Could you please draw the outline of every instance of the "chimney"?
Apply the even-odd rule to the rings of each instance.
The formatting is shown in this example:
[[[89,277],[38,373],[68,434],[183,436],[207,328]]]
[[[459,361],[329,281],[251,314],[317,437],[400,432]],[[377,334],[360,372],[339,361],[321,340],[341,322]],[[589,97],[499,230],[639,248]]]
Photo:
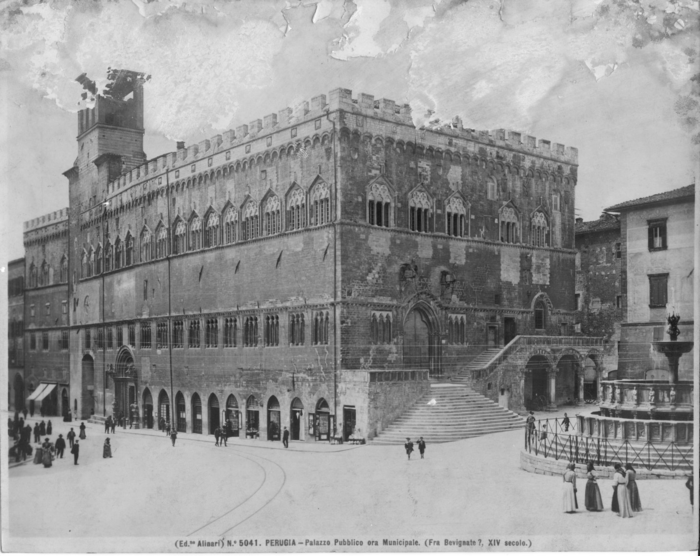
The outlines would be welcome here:
[[[576,224],[580,224],[583,223],[583,218],[579,217],[577,217],[576,220]]]
[[[177,141],[176,146],[177,150],[180,150],[185,148],[185,142],[183,141]]]

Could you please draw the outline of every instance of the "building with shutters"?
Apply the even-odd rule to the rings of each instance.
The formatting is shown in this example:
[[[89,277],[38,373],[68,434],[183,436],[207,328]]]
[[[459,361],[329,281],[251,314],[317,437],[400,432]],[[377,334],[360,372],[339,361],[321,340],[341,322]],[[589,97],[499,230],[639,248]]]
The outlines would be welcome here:
[[[512,406],[521,410],[537,388],[551,391],[551,405],[579,395],[580,361],[592,353],[580,343],[567,348],[573,328],[575,271],[574,208],[578,163],[576,149],[504,130],[483,133],[463,128],[460,121],[415,128],[408,106],[340,88],[196,144],[150,160],[143,152],[143,75],[113,70],[107,90],[78,115],[77,159],[65,173],[70,185],[67,218],[70,400],[79,417],[134,416],[147,428],[172,419],[179,430],[207,434],[225,423],[231,433],[277,440],[288,426],[293,440],[327,440],[334,433],[371,439],[428,391],[432,380],[456,377],[474,360],[528,337],[524,370],[475,379],[474,388],[495,399],[506,389]],[[95,88],[81,75],[88,92]]]
[[[670,340],[666,331],[668,314],[674,311],[682,317],[679,326],[682,332],[681,340],[692,340],[694,325],[693,314],[694,300],[693,281],[695,249],[694,236],[694,218],[695,184],[678,189],[622,203],[608,208],[606,212],[618,214],[621,228],[622,246],[621,254],[622,292],[624,309],[621,332],[617,378],[643,378],[666,379],[669,365],[665,356],[650,349],[650,342]],[[680,359],[679,380],[692,380],[693,354],[689,353]]]

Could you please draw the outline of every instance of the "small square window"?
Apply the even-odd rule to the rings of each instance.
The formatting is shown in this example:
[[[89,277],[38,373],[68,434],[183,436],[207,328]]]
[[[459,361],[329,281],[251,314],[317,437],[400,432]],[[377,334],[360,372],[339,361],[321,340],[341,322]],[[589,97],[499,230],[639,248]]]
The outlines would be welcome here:
[[[268,136],[266,139],[266,146],[268,146],[268,147],[272,145],[272,136]]]
[[[315,129],[317,130],[321,128],[321,123],[322,125],[321,119],[317,119],[316,121],[315,119]]]
[[[179,178],[180,174],[180,172],[181,171],[177,170],[175,172],[175,177],[176,179]]]
[[[190,168],[192,173],[194,173],[196,170],[196,164],[192,164]]]
[[[617,295],[616,298],[616,307],[618,308],[622,308],[623,306],[622,295]]]
[[[213,160],[214,159],[210,158],[208,160],[208,167],[211,167],[213,164]]]
[[[267,175],[266,170],[261,170],[261,178],[262,180],[266,180],[267,179]]]
[[[231,152],[229,151],[227,151],[225,157],[225,158],[227,161],[230,160],[231,156]]]
[[[298,128],[294,127],[292,128],[291,129],[291,137],[294,138],[297,136],[297,129]]]
[[[250,153],[251,149],[251,145],[249,144],[245,146],[245,153]]]

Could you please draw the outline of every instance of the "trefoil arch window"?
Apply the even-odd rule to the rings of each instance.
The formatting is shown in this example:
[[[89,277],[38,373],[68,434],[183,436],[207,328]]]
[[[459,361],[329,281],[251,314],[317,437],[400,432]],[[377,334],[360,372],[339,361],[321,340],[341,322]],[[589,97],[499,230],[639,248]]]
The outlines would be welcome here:
[[[173,253],[175,255],[184,253],[186,250],[186,244],[187,228],[183,220],[179,220],[175,226],[174,234],[173,249]]]
[[[312,226],[319,226],[327,223],[331,221],[330,200],[330,190],[328,186],[325,182],[318,182],[312,189],[310,195],[310,222]]]
[[[249,316],[245,317],[244,324],[244,347],[256,347],[258,343],[258,318],[255,316]]]
[[[50,268],[47,262],[43,261],[41,269],[41,279],[42,285],[46,286],[49,285],[50,279]]]
[[[201,325],[199,319],[194,319],[189,321],[189,329],[188,346],[191,348],[199,348],[201,344]]]
[[[279,317],[276,315],[265,315],[265,346],[279,346]]]
[[[218,245],[219,229],[219,218],[218,214],[212,211],[207,218],[206,222],[206,226],[204,238],[204,247],[208,248],[212,247],[216,247]]]
[[[102,274],[103,268],[103,253],[102,244],[98,243],[95,253],[94,257],[95,261],[95,274],[98,275]]]
[[[82,278],[88,278],[90,275],[89,255],[87,250],[83,249],[81,259],[81,274]]]
[[[384,345],[392,343],[392,316],[391,312],[372,311],[370,319],[370,333],[371,343],[375,345]]]
[[[432,231],[432,202],[425,190],[419,189],[409,193],[409,229],[413,231],[424,232],[428,232]]]
[[[386,184],[379,183],[375,183],[370,186],[367,195],[368,202],[367,207],[367,222],[371,225],[382,227],[391,227],[393,218],[391,209],[392,197],[389,189]]]
[[[107,272],[111,271],[114,267],[113,254],[113,249],[112,244],[108,241],[105,248],[105,252],[104,271]]]
[[[68,261],[67,256],[63,255],[60,262],[60,268],[59,279],[60,283],[66,283],[68,280]]]
[[[329,342],[329,315],[328,311],[319,311],[314,314],[313,327],[313,336],[312,340],[314,345],[327,345]]]
[[[205,348],[214,348],[218,347],[218,318],[212,318],[206,320],[206,325]]]
[[[305,341],[305,318],[303,313],[295,313],[290,315],[289,340],[290,345],[297,346],[304,345]]]
[[[134,239],[131,234],[127,234],[126,241],[126,247],[125,254],[126,252],[125,261],[125,266],[130,266],[134,264]]]
[[[230,207],[225,211],[224,222],[224,242],[227,244],[231,244],[236,242],[237,238],[238,212],[234,207]]]
[[[454,195],[447,201],[445,206],[446,222],[446,234],[455,237],[464,237],[468,235],[468,222],[467,207],[461,197]]]
[[[198,250],[202,248],[202,220],[199,216],[195,216],[190,220],[189,249],[191,251]]]
[[[167,256],[168,236],[168,232],[167,227],[161,224],[156,231],[156,258],[160,259]]]
[[[543,212],[537,210],[532,217],[531,222],[531,244],[538,247],[545,247],[549,245],[549,229],[547,217]]]
[[[296,230],[306,227],[306,211],[305,196],[303,191],[300,187],[296,187],[288,197],[286,220],[286,226],[287,230]]]
[[[30,276],[29,283],[30,287],[36,288],[38,284],[37,279],[38,274],[36,266],[35,266],[33,262],[30,266],[29,275]]]
[[[281,209],[279,197],[275,195],[271,195],[265,202],[263,207],[264,221],[264,235],[267,236],[274,235],[281,232]]]
[[[233,317],[234,318],[226,318],[224,322],[224,347],[237,347],[237,329],[238,327],[237,318]]]
[[[506,243],[519,243],[520,229],[519,215],[513,206],[505,206],[500,211],[500,241]]]
[[[243,240],[248,240],[257,238],[259,233],[259,215],[258,206],[256,202],[250,199],[246,204],[243,211],[243,226],[242,230]]]
[[[141,242],[140,250],[141,254],[141,262],[149,262],[152,257],[152,236],[151,232],[148,228],[144,228],[141,234],[140,242]]]
[[[454,345],[462,345],[466,343],[466,317],[463,315],[449,315],[448,320],[448,343]]]

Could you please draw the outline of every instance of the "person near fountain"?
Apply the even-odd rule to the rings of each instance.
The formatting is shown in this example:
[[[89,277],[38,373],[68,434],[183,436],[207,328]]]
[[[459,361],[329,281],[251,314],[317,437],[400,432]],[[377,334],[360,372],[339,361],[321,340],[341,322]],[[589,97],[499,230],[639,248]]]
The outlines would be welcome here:
[[[612,511],[616,512],[621,518],[631,518],[633,515],[630,506],[627,485],[628,480],[625,471],[620,463],[616,463],[614,467],[615,471],[613,478],[613,488]]]
[[[631,464],[627,463],[625,467],[628,480],[627,488],[630,503],[630,507],[633,512],[642,512],[642,506],[636,481],[636,472]]]
[[[694,510],[694,494],[693,487],[694,489],[693,478],[693,470],[691,467],[691,473],[686,482],[685,485],[689,490],[690,498],[691,510]]]
[[[587,464],[587,479],[585,494],[585,506],[588,511],[602,511],[604,508],[600,491],[597,482],[597,477],[592,461]]]
[[[563,475],[563,511],[566,513],[574,513],[578,508],[576,496],[577,489],[576,488],[576,483],[575,464],[573,463],[569,463]]]

